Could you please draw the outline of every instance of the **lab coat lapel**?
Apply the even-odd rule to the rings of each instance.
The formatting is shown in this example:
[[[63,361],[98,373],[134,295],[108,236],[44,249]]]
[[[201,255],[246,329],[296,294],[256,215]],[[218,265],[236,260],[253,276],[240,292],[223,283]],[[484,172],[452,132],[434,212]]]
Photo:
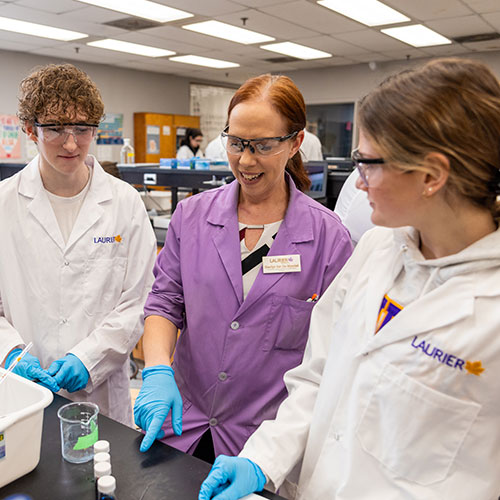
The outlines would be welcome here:
[[[27,206],[27,210],[42,227],[63,253],[65,246],[64,241],[58,223],[42,182],[38,166],[39,156],[37,156],[21,171],[18,191],[20,195],[31,199]]]
[[[93,157],[89,156],[87,160],[90,164],[89,166],[93,169],[91,183],[89,190],[83,202],[68,241],[66,248],[68,250],[103,216],[105,208],[101,204],[112,199],[112,191],[106,174],[100,165]],[[108,235],[112,237],[117,235]]]
[[[213,206],[207,217],[207,222],[215,227],[212,239],[219,255],[225,272],[232,286],[234,292],[240,305],[243,301],[243,288],[241,268],[241,257],[237,213],[237,206],[239,191],[239,184],[234,180],[227,188],[221,199],[221,203]]]
[[[268,254],[268,257],[286,255],[300,255],[300,243],[311,241],[313,239],[312,226],[313,223],[308,206],[309,199],[298,190],[290,176],[286,173],[290,194],[289,202],[286,213],[275,240]],[[276,273],[264,274],[262,268],[258,274],[253,285],[239,311],[241,313],[248,309],[282,279],[286,273]]]
[[[238,313],[240,314],[249,308],[264,295],[283,278],[286,273],[276,273],[264,274],[261,268],[249,292]],[[274,242],[267,256],[288,255],[292,255],[301,254],[294,242],[291,241],[286,227],[282,224]]]

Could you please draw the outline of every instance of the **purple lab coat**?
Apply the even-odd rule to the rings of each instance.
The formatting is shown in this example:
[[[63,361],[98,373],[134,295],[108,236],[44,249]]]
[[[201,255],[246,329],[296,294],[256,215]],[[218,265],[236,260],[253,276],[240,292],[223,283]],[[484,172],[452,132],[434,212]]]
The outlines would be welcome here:
[[[283,380],[283,374],[301,362],[308,335],[310,316],[314,303],[306,300],[315,293],[321,296],[352,253],[350,235],[335,214],[298,190],[287,175],[290,192],[289,207],[268,256],[300,254],[302,272],[274,274],[263,274],[261,269],[244,302],[237,211],[239,184],[235,181],[223,187],[205,192],[184,200],[178,205],[170,223],[164,248],[158,256],[154,271],[156,279],[145,306],[145,315],[160,315],[172,321],[181,331],[174,358],[175,377],[183,399],[183,431],[181,436],[173,435],[169,415],[163,427],[167,435],[163,441],[183,451],[192,452],[204,432],[210,427],[216,454],[237,455],[248,438],[264,419],[273,419],[281,402],[287,395]]]

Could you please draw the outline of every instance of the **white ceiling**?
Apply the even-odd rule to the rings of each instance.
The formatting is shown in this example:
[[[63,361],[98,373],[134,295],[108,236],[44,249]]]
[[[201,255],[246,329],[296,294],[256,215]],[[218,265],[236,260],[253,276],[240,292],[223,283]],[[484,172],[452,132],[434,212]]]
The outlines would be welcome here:
[[[84,61],[182,76],[239,83],[249,76],[266,72],[288,72],[294,70],[400,59],[461,54],[477,51],[500,50],[500,39],[484,42],[468,43],[416,49],[381,33],[378,28],[369,28],[321,6],[312,0],[154,0],[160,3],[191,12],[196,17],[137,31],[130,31],[103,24],[127,18],[126,14],[87,5],[74,0],[2,0],[0,4],[0,16],[24,20],[87,33],[91,38],[70,42],[59,42],[42,38],[0,31],[0,49],[19,51],[76,61]],[[500,31],[500,0],[385,0],[385,3],[411,18],[411,22],[405,24],[421,23],[447,37],[455,37]],[[278,42],[291,41],[332,53],[335,57],[311,61],[293,60],[289,62],[272,63],[268,60],[281,56],[261,49],[256,45],[246,46],[181,29],[184,24],[212,19],[243,27],[242,18],[246,18],[246,28],[275,37]],[[172,62],[166,58],[156,59],[126,54],[87,46],[85,42],[102,38],[111,38],[173,50],[179,55],[194,54],[239,63],[242,67],[228,70],[214,70]]]

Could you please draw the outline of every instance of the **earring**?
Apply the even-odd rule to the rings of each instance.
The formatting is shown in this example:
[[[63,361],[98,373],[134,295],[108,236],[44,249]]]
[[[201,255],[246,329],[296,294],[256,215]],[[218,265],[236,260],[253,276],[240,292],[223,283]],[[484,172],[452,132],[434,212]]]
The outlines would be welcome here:
[[[428,188],[421,194],[425,197],[429,197],[431,195],[433,188],[431,187]]]

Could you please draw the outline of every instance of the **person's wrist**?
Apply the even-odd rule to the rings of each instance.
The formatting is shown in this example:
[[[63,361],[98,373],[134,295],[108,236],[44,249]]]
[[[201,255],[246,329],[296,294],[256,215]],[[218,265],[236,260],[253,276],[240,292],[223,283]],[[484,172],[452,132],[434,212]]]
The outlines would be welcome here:
[[[254,491],[262,491],[267,481],[267,479],[262,470],[256,463],[248,459],[247,460],[249,461],[253,468],[255,472],[257,479],[257,489]]]
[[[14,348],[7,356],[5,362],[5,368],[8,369],[17,356],[22,352],[22,349],[20,348]]]
[[[154,374],[160,373],[167,374],[174,376],[174,371],[171,366],[163,364],[158,364],[153,366],[145,367],[142,371],[142,376],[143,380],[150,376]]]

